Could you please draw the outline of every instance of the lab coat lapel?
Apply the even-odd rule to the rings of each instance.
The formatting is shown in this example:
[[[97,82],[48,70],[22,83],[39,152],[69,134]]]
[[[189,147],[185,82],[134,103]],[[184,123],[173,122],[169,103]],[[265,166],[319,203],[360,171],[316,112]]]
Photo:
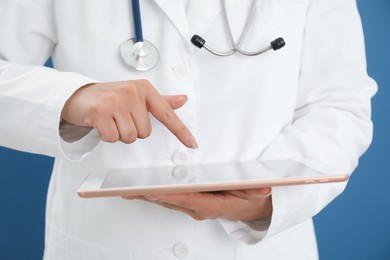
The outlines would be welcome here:
[[[191,23],[191,34],[198,34],[202,35],[205,31],[211,24],[214,20],[216,16],[220,13],[221,9],[220,2],[219,0],[192,0],[189,7],[188,14],[188,18]]]
[[[172,22],[182,36],[184,40],[188,41],[190,37],[188,26],[188,21],[183,1],[173,0],[155,0],[155,1],[162,10]]]

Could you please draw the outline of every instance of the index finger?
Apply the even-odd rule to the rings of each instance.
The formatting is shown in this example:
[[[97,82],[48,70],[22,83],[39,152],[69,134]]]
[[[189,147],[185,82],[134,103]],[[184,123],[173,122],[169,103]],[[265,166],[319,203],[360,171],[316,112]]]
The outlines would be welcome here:
[[[197,149],[198,145],[193,135],[190,131],[180,119],[172,108],[164,98],[156,91],[151,90],[146,96],[146,102],[148,110],[154,117],[164,125],[185,145],[190,148]]]

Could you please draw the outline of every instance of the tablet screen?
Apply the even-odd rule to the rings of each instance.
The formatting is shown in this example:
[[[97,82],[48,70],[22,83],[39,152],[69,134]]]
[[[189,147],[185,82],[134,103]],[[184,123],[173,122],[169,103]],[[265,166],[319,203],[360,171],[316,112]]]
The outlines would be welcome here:
[[[126,169],[98,169],[91,172],[78,191],[79,195],[83,197],[137,195],[157,193],[192,192],[213,191],[267,187],[274,186],[319,183],[325,182],[344,181],[349,178],[347,174],[341,174],[327,170],[310,167],[300,162],[292,160],[280,160],[274,161],[259,162],[259,161],[235,163],[200,165],[185,165],[170,167],[140,168]]]

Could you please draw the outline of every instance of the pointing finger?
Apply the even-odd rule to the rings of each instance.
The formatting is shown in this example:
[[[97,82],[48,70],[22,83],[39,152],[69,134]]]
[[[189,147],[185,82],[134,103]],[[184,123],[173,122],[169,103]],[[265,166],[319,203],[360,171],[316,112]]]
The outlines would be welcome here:
[[[151,90],[146,97],[146,101],[149,113],[150,111],[153,116],[168,128],[181,142],[188,147],[195,149],[199,147],[193,135],[185,125],[176,114],[170,104],[155,91]]]
[[[177,109],[181,107],[186,103],[188,99],[186,95],[173,95],[171,96],[163,96],[164,98],[168,103],[171,107],[173,110]]]

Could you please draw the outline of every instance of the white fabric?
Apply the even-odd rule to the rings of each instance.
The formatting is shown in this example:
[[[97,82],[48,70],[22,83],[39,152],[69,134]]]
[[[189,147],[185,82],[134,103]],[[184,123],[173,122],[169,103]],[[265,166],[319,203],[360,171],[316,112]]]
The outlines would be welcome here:
[[[191,45],[189,40],[194,33],[202,35],[210,45],[219,50],[230,50],[222,19],[219,0],[191,0],[186,13],[183,1],[163,0],[141,1],[144,37],[156,45],[160,54],[160,62],[154,70],[140,73],[127,68],[120,59],[118,48],[122,42],[133,36],[129,1],[85,0],[39,0],[35,1],[1,0],[0,6],[0,145],[16,149],[57,157],[49,189],[47,202],[45,259],[176,259],[175,252],[185,252],[185,259],[241,259],[318,259],[311,218],[345,189],[345,184],[279,188],[273,188],[273,214],[267,232],[255,230],[241,222],[210,220],[198,222],[183,214],[140,201],[128,201],[117,198],[80,199],[75,192],[91,167],[136,167],[174,165],[173,155],[180,150],[186,155],[185,164],[305,157],[351,173],[357,165],[359,156],[367,149],[372,137],[372,124],[370,120],[370,99],[376,91],[376,85],[366,74],[364,43],[355,0],[260,0],[253,25],[242,48],[255,51],[281,35],[287,43],[286,48],[255,57],[233,56],[226,58],[216,57]],[[91,82],[135,79],[148,78],[162,94],[187,94],[190,101],[176,112],[196,136],[200,147],[196,151],[185,149],[173,135],[152,118],[153,132],[149,138],[137,141],[131,145],[102,143],[94,130],[78,141],[68,143],[59,136],[60,113],[64,103],[77,88]],[[239,35],[252,0],[227,0],[228,11],[234,34]],[[50,55],[55,69],[40,67]],[[71,133],[62,127],[64,136]]]

